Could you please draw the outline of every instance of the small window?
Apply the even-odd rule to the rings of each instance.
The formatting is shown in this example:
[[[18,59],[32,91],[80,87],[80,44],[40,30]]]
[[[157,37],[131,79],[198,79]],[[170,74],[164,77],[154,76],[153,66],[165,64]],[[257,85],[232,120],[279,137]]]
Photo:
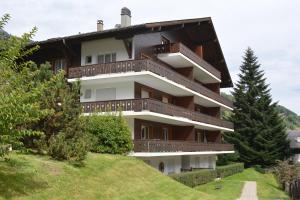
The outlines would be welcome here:
[[[111,54],[105,54],[105,63],[110,63],[111,61]]]
[[[111,60],[112,62],[116,62],[116,53],[112,53],[111,57],[112,59]]]
[[[104,62],[104,55],[98,55],[98,64],[103,64]]]
[[[85,60],[85,64],[91,64],[92,62],[92,56],[86,56]]]
[[[167,103],[169,102],[168,97],[164,96],[162,98],[162,102]]]
[[[141,98],[149,98],[149,92],[145,90],[142,90],[141,93]]]
[[[55,73],[59,72],[60,70],[64,70],[66,65],[66,60],[64,59],[58,59],[54,61],[54,69]]]
[[[90,99],[91,97],[91,89],[86,89],[85,91],[84,98],[86,99]]]
[[[206,133],[201,131],[197,131],[195,137],[196,142],[201,143],[207,143],[207,140]]]
[[[144,140],[148,139],[149,135],[149,127],[144,125],[143,125],[141,127],[141,139]]]

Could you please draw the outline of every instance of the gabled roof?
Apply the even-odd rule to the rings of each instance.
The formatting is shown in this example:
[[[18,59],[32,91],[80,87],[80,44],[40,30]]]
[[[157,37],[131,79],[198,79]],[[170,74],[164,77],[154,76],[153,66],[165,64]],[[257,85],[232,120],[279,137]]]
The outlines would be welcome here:
[[[125,27],[116,28],[103,30],[104,31],[97,31],[86,33],[82,33],[70,36],[53,38],[46,40],[32,43],[32,45],[36,45],[36,44],[41,46],[64,42],[79,42],[110,37],[126,38],[134,36],[136,34],[151,32],[160,32],[160,31],[176,29],[180,28],[184,29],[187,27],[197,26],[200,27],[191,32],[190,35],[193,35],[195,41],[197,41],[201,43],[204,39],[213,41],[215,45],[216,52],[214,54],[216,58],[217,62],[217,66],[213,65],[222,73],[222,87],[231,87],[233,86],[230,74],[219,42],[211,19],[209,16],[204,18],[199,18],[178,20],[166,21],[147,23]],[[200,25],[204,24],[205,23],[208,30],[203,32]]]

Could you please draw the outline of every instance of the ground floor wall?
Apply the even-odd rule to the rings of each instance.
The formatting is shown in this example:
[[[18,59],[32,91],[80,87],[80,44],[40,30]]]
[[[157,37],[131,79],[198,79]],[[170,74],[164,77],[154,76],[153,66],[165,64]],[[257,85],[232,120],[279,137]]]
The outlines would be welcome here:
[[[181,156],[169,156],[147,157],[140,157],[143,161],[158,170],[165,174],[180,173],[180,172],[195,169],[215,169],[216,163],[216,155],[183,155]]]

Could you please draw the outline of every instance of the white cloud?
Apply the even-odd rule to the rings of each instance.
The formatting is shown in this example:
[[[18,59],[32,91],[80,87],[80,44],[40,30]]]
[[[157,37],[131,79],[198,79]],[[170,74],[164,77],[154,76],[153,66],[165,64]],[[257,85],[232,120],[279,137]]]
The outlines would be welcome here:
[[[300,32],[300,27],[298,25],[300,1],[296,0],[249,0],[245,1],[235,0],[229,0],[222,2],[219,0],[188,0],[182,1],[166,0],[162,1],[120,0],[105,1],[101,0],[42,0],[38,1],[34,0],[1,0],[0,15],[6,13],[10,13],[13,17],[6,29],[8,32],[19,35],[37,25],[39,29],[36,39],[38,40],[92,31],[96,30],[96,19],[103,19],[105,28],[112,28],[116,23],[120,23],[120,10],[124,5],[130,8],[133,16],[132,20],[134,24],[156,21],[212,16],[213,20],[226,60],[234,81],[236,81],[238,70],[244,50],[249,46],[253,48],[261,63],[271,87],[274,100],[300,114],[300,69],[298,65],[300,62],[300,40],[298,36]]]

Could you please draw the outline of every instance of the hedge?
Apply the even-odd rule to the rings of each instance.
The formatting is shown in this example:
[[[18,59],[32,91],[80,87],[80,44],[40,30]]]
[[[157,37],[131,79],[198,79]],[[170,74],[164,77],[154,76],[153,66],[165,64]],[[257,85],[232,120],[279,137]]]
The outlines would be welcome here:
[[[174,174],[170,175],[172,178],[181,183],[190,187],[194,187],[198,185],[204,184],[212,181],[217,177],[217,173],[216,170],[202,169],[204,170],[199,170],[187,172],[180,173],[178,174]]]
[[[242,163],[233,163],[235,164],[230,164],[225,166],[217,167],[216,170],[208,169],[197,170],[188,172],[183,172],[178,174],[174,174],[170,175],[170,177],[179,182],[190,187],[194,187],[203,184],[210,182],[214,180],[218,177],[224,178],[224,177],[232,175],[243,171],[244,169],[244,164]]]
[[[221,166],[216,168],[217,174],[217,176],[222,178],[233,175],[234,174],[241,172],[244,170],[244,164],[242,163],[232,163],[234,164],[224,165],[226,166]]]

